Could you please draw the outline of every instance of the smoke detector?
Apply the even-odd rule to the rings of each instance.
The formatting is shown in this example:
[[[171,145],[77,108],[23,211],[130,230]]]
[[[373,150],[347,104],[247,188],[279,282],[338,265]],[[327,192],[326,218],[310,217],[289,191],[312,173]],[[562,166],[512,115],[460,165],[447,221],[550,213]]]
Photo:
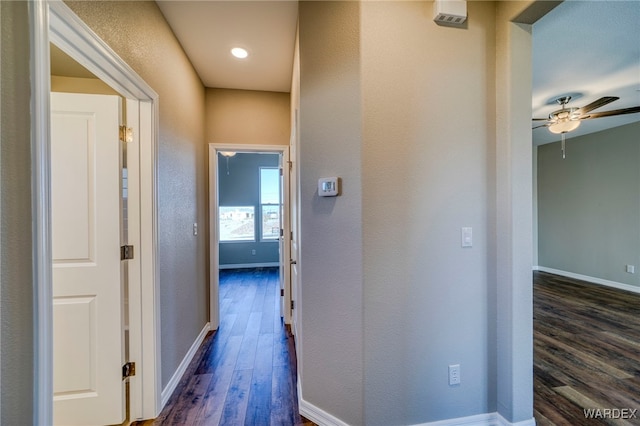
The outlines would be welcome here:
[[[466,22],[467,16],[467,4],[466,0],[434,0],[434,20],[438,25],[451,26],[461,26]]]

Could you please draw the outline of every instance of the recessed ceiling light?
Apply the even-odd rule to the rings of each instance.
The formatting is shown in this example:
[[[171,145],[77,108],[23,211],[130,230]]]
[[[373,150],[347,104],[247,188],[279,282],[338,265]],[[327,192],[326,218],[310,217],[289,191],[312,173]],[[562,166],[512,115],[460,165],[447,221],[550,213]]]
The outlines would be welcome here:
[[[246,49],[238,47],[236,47],[231,49],[231,52],[234,57],[241,59],[247,58],[248,56],[248,52]]]

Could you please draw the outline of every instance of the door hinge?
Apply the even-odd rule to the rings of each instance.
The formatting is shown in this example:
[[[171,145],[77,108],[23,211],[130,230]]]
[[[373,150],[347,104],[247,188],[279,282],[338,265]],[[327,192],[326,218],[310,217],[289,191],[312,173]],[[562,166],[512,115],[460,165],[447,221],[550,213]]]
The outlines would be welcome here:
[[[122,378],[123,380],[129,377],[134,376],[135,376],[135,362],[129,362],[125,364],[124,364],[122,368]]]
[[[280,237],[283,237],[284,235],[284,229],[282,228],[280,228]]]
[[[294,310],[295,308],[295,304],[294,300],[291,300],[291,310]]]
[[[290,240],[293,241],[293,231],[291,231],[290,234]]]
[[[280,291],[280,296],[283,297],[284,297],[284,289],[281,288]]]
[[[289,166],[289,171],[291,171],[293,167],[293,161],[287,161],[287,162]]]
[[[279,169],[280,175],[281,176],[283,176],[283,168],[281,168]]]
[[[133,129],[129,127],[123,126],[119,126],[119,139],[123,142],[129,142],[127,143],[133,142]]]
[[[121,260],[129,260],[134,259],[134,247],[131,245],[124,245],[126,246],[121,246]]]

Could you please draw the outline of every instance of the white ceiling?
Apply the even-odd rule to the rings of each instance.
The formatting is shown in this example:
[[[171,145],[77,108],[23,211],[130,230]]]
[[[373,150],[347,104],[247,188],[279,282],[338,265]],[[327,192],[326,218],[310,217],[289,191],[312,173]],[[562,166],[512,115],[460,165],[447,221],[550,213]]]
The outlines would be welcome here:
[[[285,92],[290,92],[298,8],[298,1],[199,1],[174,0],[170,1],[157,1],[158,5],[200,77],[205,87]],[[234,47],[242,47],[249,51],[249,57],[242,60],[234,58],[229,51]]]
[[[554,100],[566,94],[572,95],[569,107],[581,107],[604,96],[617,96],[621,99],[593,111],[597,112],[640,106],[640,1],[580,1],[570,0],[562,3],[533,25],[533,90],[532,97],[533,117],[544,118],[560,107]],[[621,116],[583,120],[579,128],[566,136],[572,137],[626,124],[640,120],[640,113]],[[533,130],[534,145],[558,141],[561,136],[550,133],[545,127]]]

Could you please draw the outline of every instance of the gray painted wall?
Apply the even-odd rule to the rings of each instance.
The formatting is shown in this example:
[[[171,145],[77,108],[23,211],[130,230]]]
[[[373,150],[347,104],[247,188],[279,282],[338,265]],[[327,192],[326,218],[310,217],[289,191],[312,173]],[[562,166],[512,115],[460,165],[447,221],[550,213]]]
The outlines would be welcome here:
[[[30,96],[28,2],[1,1],[0,6],[0,91],[1,100],[0,169],[0,245],[1,249],[0,276],[0,334],[1,338],[0,353],[0,425],[32,424],[33,420],[34,352],[34,311],[32,265],[31,201]]]
[[[468,2],[469,27],[463,30],[436,26],[429,12],[431,3],[410,2],[363,2],[362,9],[363,166],[365,405],[367,425],[416,424],[495,411],[495,393],[490,368],[490,336],[494,331],[489,295],[492,284],[488,279],[488,266],[491,260],[488,240],[489,196],[492,191],[488,159],[493,146],[490,118],[495,95],[486,89],[493,77],[491,64],[495,62],[495,5],[481,2]],[[461,386],[448,386],[448,364],[461,364]],[[461,227],[473,227],[474,246],[470,248],[461,248]],[[474,111],[460,120],[461,102],[465,111]]]
[[[640,287],[640,122],[579,137],[567,139],[567,158],[562,160],[559,143],[546,144],[538,147],[538,223],[539,265],[546,267]],[[625,268],[627,264],[636,266],[636,274],[626,273]]]
[[[299,161],[300,255],[298,259],[301,292],[298,302],[300,309],[302,332],[298,337],[301,351],[302,396],[308,401],[350,425],[365,424],[363,405],[363,329],[362,210],[362,138],[360,76],[360,2],[299,2],[300,84],[300,128]],[[342,178],[342,195],[334,198],[320,198],[317,194],[317,178],[338,175]]]
[[[279,167],[279,154],[263,154],[239,153],[229,159],[228,164],[229,175],[227,172],[227,158],[218,155],[218,168],[219,206],[254,206],[255,216],[255,241],[249,242],[220,242],[219,247],[220,266],[229,266],[235,264],[270,263],[279,262],[279,240],[264,242],[260,240],[261,231],[260,226],[260,189],[259,182],[260,167]],[[255,249],[255,256],[251,253]]]
[[[531,167],[530,108],[523,93],[530,93],[530,34],[526,26],[513,25],[513,18],[531,2],[468,2],[470,20],[466,29],[441,28],[432,21],[431,2],[300,2],[300,164],[301,254],[299,258],[302,330],[299,339],[303,404],[309,403],[352,425],[416,424],[498,411],[510,422],[532,420],[531,267]],[[334,175],[342,177],[343,194],[335,199],[319,199],[316,192],[317,178]],[[448,386],[447,365],[460,363],[462,368],[462,385]],[[474,246],[469,249],[460,248],[460,227],[473,226]]]

